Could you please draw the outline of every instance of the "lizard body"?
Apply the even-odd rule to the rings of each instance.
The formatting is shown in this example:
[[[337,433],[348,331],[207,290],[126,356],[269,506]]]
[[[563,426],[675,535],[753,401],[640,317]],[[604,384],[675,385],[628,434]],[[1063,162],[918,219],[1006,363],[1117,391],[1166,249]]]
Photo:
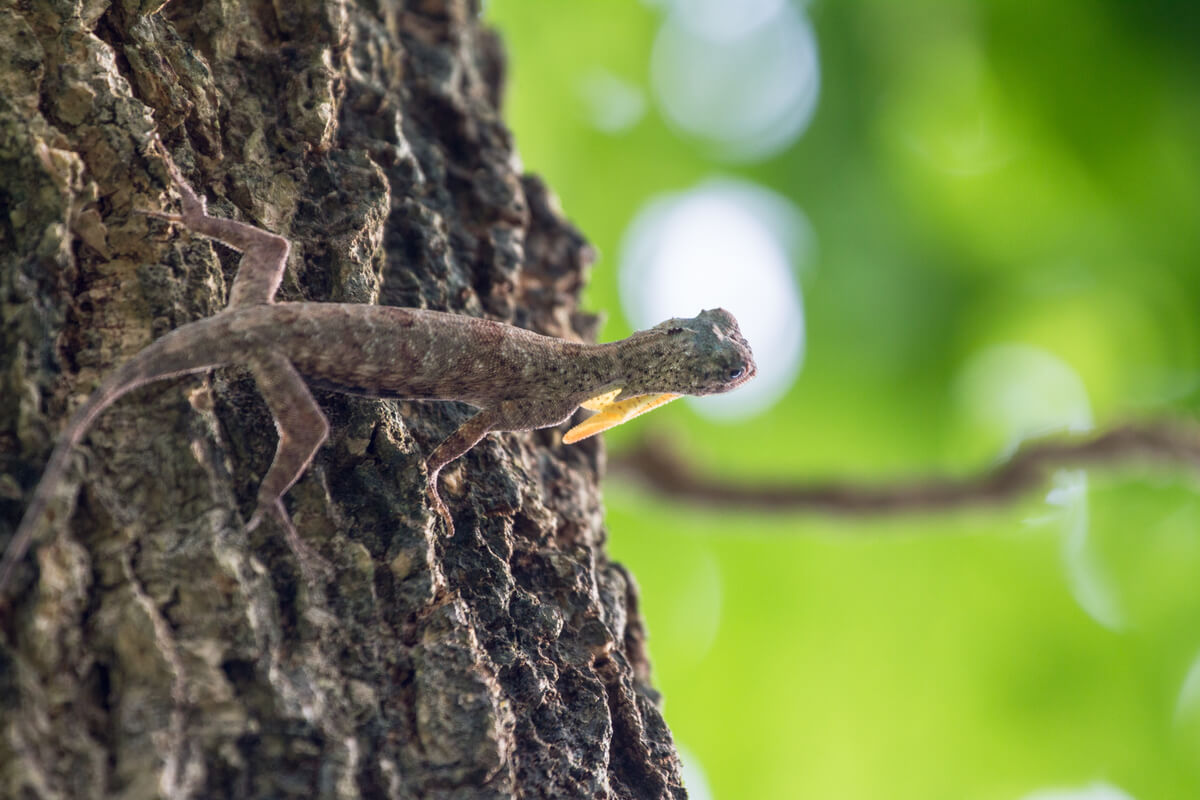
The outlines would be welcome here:
[[[248,365],[273,415],[280,436],[275,457],[259,488],[257,508],[247,527],[257,526],[265,514],[274,515],[294,542],[298,540],[281,498],[309,465],[328,433],[328,423],[306,385],[378,397],[466,402],[480,409],[426,458],[429,500],[452,532],[454,524],[436,488],[440,470],[474,446],[487,432],[529,430],[562,424],[581,404],[600,412],[563,438],[569,442],[592,435],[682,394],[708,394],[730,390],[753,376],[757,368],[732,315],[718,308],[691,319],[673,319],[612,344],[584,344],[545,336],[502,323],[425,309],[315,302],[273,302],[290,249],[286,239],[238,221],[207,216],[205,205],[167,157],[167,168],[181,196],[182,215],[141,212],[182,224],[192,231],[222,242],[244,253],[225,311],[166,333],[105,379],[68,421],[0,565],[0,595],[4,591],[68,469],[70,453],[103,410],[133,388],[158,380],[232,364]]]

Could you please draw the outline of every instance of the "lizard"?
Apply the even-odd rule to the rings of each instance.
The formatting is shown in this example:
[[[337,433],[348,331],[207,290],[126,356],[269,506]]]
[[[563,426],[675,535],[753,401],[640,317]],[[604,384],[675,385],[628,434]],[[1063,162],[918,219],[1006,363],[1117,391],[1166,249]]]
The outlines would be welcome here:
[[[437,489],[440,471],[493,431],[523,431],[562,425],[580,406],[598,412],[563,435],[565,444],[580,441],[684,395],[704,395],[729,391],[756,375],[755,359],[732,314],[722,309],[704,310],[695,318],[674,318],[615,342],[594,345],[547,336],[496,321],[426,309],[327,302],[275,302],[290,250],[288,239],[244,222],[209,215],[205,204],[160,144],[168,175],[180,197],[180,214],[138,210],[242,252],[225,310],[167,332],[105,378],[66,423],[0,564],[0,597],[47,515],[57,486],[65,480],[72,453],[101,412],[131,390],[155,381],[231,365],[248,366],[273,418],[278,432],[277,450],[259,489],[247,530],[254,530],[267,515],[275,518],[294,543],[299,541],[282,498],[307,469],[329,433],[329,425],[308,386],[379,398],[460,401],[479,409],[426,457],[428,501],[452,535],[454,522]]]

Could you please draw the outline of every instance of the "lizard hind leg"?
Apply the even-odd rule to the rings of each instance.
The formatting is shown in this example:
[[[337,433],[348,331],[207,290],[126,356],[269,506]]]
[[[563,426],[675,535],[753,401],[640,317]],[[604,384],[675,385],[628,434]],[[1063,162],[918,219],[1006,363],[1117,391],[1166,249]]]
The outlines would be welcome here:
[[[256,509],[247,526],[248,531],[257,528],[265,515],[273,516],[285,530],[289,543],[303,562],[320,559],[302,543],[284,507],[282,496],[299,478],[311,463],[317,451],[328,436],[328,422],[300,375],[289,361],[278,353],[255,357],[250,369],[274,419],[279,438],[273,462],[260,485]]]

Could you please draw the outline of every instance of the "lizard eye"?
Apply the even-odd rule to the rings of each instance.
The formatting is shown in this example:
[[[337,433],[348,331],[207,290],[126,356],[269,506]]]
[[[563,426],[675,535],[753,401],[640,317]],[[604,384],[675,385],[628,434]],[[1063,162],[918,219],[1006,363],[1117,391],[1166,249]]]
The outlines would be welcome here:
[[[739,367],[737,368],[731,369],[728,375],[728,380],[733,381],[739,379],[744,373],[744,368]]]

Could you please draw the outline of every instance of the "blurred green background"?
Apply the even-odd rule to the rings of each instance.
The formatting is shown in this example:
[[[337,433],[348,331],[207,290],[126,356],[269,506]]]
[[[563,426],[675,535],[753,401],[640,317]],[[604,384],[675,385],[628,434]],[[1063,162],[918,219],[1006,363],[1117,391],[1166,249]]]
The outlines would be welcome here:
[[[586,307],[607,312],[606,340],[640,327],[639,304],[693,316],[698,290],[765,327],[751,341],[758,354],[780,343],[785,355],[755,380],[777,391],[715,410],[678,402],[606,435],[613,454],[650,429],[670,435],[700,469],[736,480],[806,481],[839,476],[871,480],[973,472],[993,464],[1023,439],[1052,431],[1098,429],[1126,420],[1193,415],[1200,373],[1200,3],[1059,0],[1052,3],[844,0],[788,5],[785,0],[491,0],[485,16],[503,33],[511,62],[506,112],[526,168],[542,174],[598,251]],[[606,488],[611,551],[640,581],[655,673],[695,798],[1088,798],[1200,798],[1200,513],[1193,476],[1165,471],[1092,471],[1060,474],[1055,486],[1010,509],[856,522],[811,515],[734,514],[669,505],[615,476]],[[718,224],[685,225],[694,200],[749,201],[741,225],[763,241],[747,244]],[[671,251],[696,271],[683,277],[659,269]],[[784,252],[784,276],[753,264]],[[709,251],[747,255],[706,266]]]

